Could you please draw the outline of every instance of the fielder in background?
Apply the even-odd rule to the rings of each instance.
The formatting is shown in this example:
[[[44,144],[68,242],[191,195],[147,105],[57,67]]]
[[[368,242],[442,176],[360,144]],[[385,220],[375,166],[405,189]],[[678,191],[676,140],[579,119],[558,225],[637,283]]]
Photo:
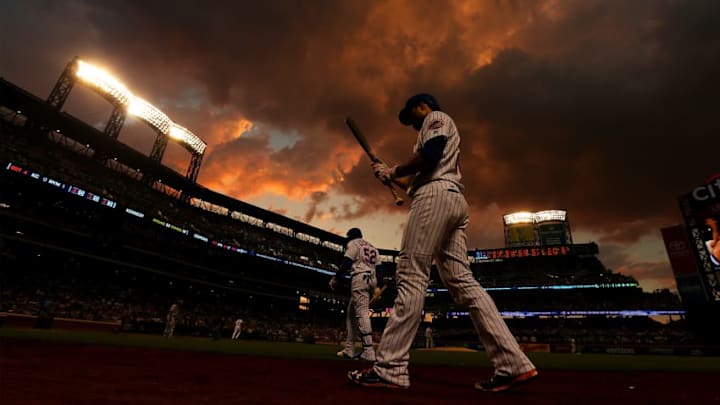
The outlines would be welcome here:
[[[242,330],[243,320],[239,318],[235,321],[235,325],[234,330],[232,336],[232,340],[236,340],[240,337]]]
[[[346,325],[347,331],[346,335],[345,348],[337,353],[337,357],[352,359],[359,358],[369,361],[375,361],[376,357],[373,345],[372,329],[369,314],[369,306],[379,299],[384,290],[382,278],[380,257],[376,248],[371,244],[362,238],[361,229],[353,228],[347,232],[347,245],[343,260],[337,273],[331,279],[329,284],[331,289],[335,291],[338,281],[338,277],[343,277],[349,273],[350,277],[351,294],[346,314]],[[355,355],[355,342],[358,332],[359,332],[362,344],[362,352]]]
[[[372,168],[377,178],[384,184],[392,182],[404,188],[412,199],[398,257],[396,274],[397,296],[377,351],[377,360],[372,368],[348,372],[350,381],[368,387],[410,388],[410,379],[408,370],[409,352],[419,326],[432,264],[436,263],[440,277],[457,304],[467,308],[482,343],[494,368],[494,373],[490,379],[475,384],[475,388],[484,391],[503,391],[534,379],[538,373],[535,367],[521,349],[502,318],[492,299],[472,275],[468,261],[466,234],[468,223],[468,205],[463,194],[459,159],[460,153],[460,135],[451,117],[442,111],[436,99],[431,94],[418,94],[408,99],[398,118],[403,125],[410,125],[418,131],[413,156],[407,163],[390,167],[381,162],[373,162]]]
[[[433,330],[432,326],[428,325],[425,330],[425,348],[434,348]]]
[[[166,326],[164,332],[164,337],[171,337],[174,335],[174,331],[179,313],[179,305],[180,301],[172,304],[166,317]]]

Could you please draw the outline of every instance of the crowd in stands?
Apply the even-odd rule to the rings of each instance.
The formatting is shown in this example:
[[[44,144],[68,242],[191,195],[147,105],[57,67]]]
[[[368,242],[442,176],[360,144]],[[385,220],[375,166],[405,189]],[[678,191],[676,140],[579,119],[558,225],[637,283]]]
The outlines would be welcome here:
[[[43,137],[0,119],[3,141],[0,145],[0,157],[4,163],[11,162],[62,182],[72,184],[119,203],[124,207],[129,207],[184,228],[197,232],[211,239],[282,258],[335,271],[341,258],[341,252],[321,245],[299,239],[263,226],[256,226],[231,217],[202,209],[203,204],[186,202],[178,198],[177,192],[160,184],[148,185],[142,182],[138,173],[110,158],[106,160],[92,159],[93,151],[84,145],[80,145],[56,133]]]

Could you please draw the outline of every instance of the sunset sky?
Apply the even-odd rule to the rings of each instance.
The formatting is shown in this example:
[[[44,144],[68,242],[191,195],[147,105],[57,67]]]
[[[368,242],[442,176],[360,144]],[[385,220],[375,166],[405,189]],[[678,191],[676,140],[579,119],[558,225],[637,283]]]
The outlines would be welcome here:
[[[372,177],[369,162],[345,126],[344,117],[352,115],[382,158],[392,164],[409,159],[416,134],[398,122],[396,115],[408,96],[418,92],[432,92],[457,124],[461,135],[463,180],[470,208],[469,249],[503,247],[502,214],[522,210],[567,209],[575,243],[598,242],[601,260],[613,271],[635,276],[645,290],[676,288],[659,229],[682,222],[676,199],[720,171],[718,100],[720,89],[720,1],[579,0],[575,1],[346,0],[180,1],[0,0],[0,76],[45,99],[67,63],[75,56],[106,69],[132,90],[209,143],[198,181],[209,188],[339,234],[356,225],[379,247],[398,249],[407,207],[394,207],[389,192]],[[102,128],[113,107],[94,92],[76,85],[64,110]],[[148,154],[155,136],[149,127],[130,118],[119,139]],[[163,162],[184,174],[191,157],[183,148],[170,144]]]

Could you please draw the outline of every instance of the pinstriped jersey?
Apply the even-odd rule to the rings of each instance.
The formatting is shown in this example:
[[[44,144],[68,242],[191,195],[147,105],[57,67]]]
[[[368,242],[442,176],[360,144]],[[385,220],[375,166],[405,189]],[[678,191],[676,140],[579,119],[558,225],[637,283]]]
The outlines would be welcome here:
[[[179,313],[179,308],[177,304],[172,304],[169,310],[167,317],[169,319],[176,319]]]
[[[438,136],[442,136],[446,137],[446,142],[441,159],[435,167],[427,171],[418,172],[415,176],[409,188],[409,193],[416,191],[419,187],[428,182],[436,180],[447,180],[456,184],[462,189],[460,165],[459,161],[460,149],[460,138],[454,122],[450,116],[441,111],[433,111],[426,116],[423,122],[423,126],[419,132],[417,141],[414,147],[414,152],[418,154],[427,141]]]
[[[380,264],[380,258],[377,249],[370,243],[360,238],[356,238],[349,242],[344,256],[348,258],[353,262],[351,270],[351,275],[371,271],[374,275],[376,266]]]

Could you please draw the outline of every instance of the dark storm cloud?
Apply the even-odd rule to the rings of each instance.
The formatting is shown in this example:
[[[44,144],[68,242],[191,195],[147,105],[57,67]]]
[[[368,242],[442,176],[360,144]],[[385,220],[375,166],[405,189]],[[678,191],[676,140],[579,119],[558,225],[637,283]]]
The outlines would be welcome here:
[[[497,230],[488,230],[501,214],[518,209],[568,208],[574,228],[596,233],[608,240],[628,243],[677,220],[676,198],[718,168],[714,98],[720,90],[718,80],[720,3],[713,1],[656,1],[468,2],[396,1],[379,2],[314,0],[245,2],[88,1],[11,3],[1,21],[30,47],[4,41],[3,56],[14,60],[0,65],[20,79],[22,62],[31,61],[28,74],[52,84],[65,62],[76,54],[93,56],[125,78],[149,100],[160,101],[171,116],[206,139],[210,145],[200,177],[202,182],[240,198],[270,190],[301,200],[336,189],[353,198],[355,207],[341,206],[326,208],[340,218],[353,218],[392,209],[387,192],[370,177],[367,162],[343,125],[344,116],[352,113],[386,161],[406,159],[415,136],[396,122],[397,111],[408,95],[420,91],[433,91],[455,119],[463,136],[463,172],[475,223],[483,225],[470,231],[474,244],[497,243]],[[272,149],[269,134],[238,140],[237,122],[242,120],[300,132],[302,138],[288,148]],[[317,204],[310,203],[306,216],[318,217]],[[22,28],[34,23],[39,29]]]
[[[490,64],[472,73],[463,87],[447,89],[450,99],[466,101],[454,105],[458,123],[465,133],[478,136],[468,143],[481,149],[486,162],[465,167],[466,181],[472,189],[485,191],[477,194],[477,202],[495,201],[506,207],[519,209],[568,208],[576,224],[628,241],[678,219],[676,197],[701,182],[704,177],[720,168],[717,143],[711,142],[720,127],[713,117],[714,99],[720,87],[717,70],[720,59],[720,26],[714,23],[720,2],[588,2],[580,5],[577,15],[569,14],[560,22],[540,21],[527,29],[528,38],[518,41],[535,44],[531,49],[515,48],[502,50]],[[496,167],[496,173],[489,174],[483,171],[484,164]],[[541,32],[550,43],[539,42],[536,32]],[[616,231],[625,227],[631,232]]]
[[[361,21],[353,22],[358,11],[351,3],[330,1],[294,2],[269,1],[255,2],[217,1],[212,3],[183,1],[170,3],[163,1],[122,1],[93,3],[89,17],[101,31],[105,43],[120,49],[127,56],[143,62],[147,69],[164,72],[173,71],[193,78],[207,87],[212,104],[217,105],[232,104],[242,108],[255,119],[271,121],[280,125],[304,123],[309,119],[325,119],[317,106],[323,103],[342,102],[344,94],[327,92],[331,86],[342,90],[342,71],[331,72],[341,64],[337,59]]]

